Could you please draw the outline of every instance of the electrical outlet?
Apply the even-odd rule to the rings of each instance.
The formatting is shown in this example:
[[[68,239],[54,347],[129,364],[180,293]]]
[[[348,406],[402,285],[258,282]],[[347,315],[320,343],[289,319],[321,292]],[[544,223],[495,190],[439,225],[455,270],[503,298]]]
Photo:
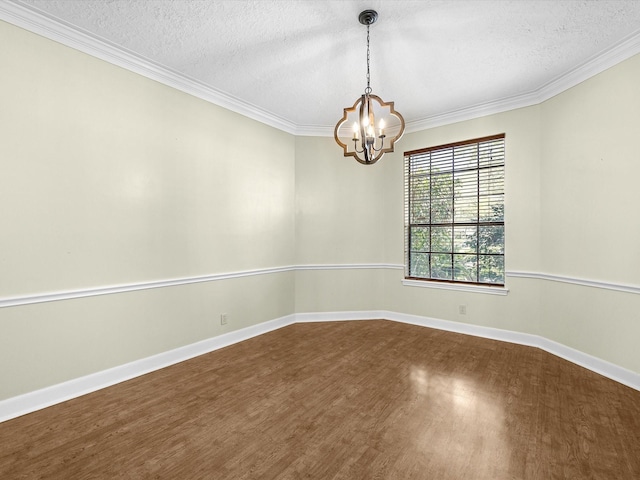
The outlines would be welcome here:
[[[222,313],[220,316],[220,324],[222,325],[226,325],[228,320],[228,314],[226,313]]]
[[[467,309],[466,305],[459,305],[459,314],[462,315],[466,315],[467,311]]]

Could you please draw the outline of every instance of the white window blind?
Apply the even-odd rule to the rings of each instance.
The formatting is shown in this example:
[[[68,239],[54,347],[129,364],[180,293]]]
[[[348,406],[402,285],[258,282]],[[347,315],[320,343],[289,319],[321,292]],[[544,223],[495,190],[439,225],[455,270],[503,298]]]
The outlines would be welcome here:
[[[493,136],[413,151],[405,153],[405,278],[493,285],[504,285],[504,195],[505,135],[501,134]]]

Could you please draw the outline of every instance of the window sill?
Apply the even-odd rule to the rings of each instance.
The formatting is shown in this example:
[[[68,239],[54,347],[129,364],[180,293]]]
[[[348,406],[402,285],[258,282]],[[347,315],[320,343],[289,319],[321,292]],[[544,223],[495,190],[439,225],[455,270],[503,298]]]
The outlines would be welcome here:
[[[406,286],[441,289],[477,293],[482,293],[496,295],[507,295],[509,291],[507,287],[491,287],[482,285],[460,284],[449,283],[417,280],[405,279],[401,283]]]

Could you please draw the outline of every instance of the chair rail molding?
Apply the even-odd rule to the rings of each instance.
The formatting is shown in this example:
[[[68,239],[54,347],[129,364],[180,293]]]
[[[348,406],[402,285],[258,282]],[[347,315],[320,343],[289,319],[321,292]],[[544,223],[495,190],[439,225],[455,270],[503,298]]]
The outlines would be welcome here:
[[[348,264],[308,264],[281,266],[239,271],[143,282],[124,284],[112,286],[103,286],[55,292],[38,293],[14,296],[0,297],[0,308],[11,307],[94,296],[113,294],[156,288],[163,288],[194,283],[210,282],[252,276],[298,271],[383,269],[381,270],[403,270],[404,266],[400,264],[388,263],[352,263]],[[557,275],[534,272],[516,271],[506,271],[506,278],[520,278],[558,282],[635,294],[640,294],[640,285],[622,284]],[[454,284],[440,284],[402,279],[403,285],[414,287],[438,288],[502,295],[509,293],[507,288],[468,286],[461,286]]]
[[[0,297],[0,308],[41,303],[103,295],[122,293],[149,289],[170,287],[195,283],[211,282],[246,277],[297,271],[332,270],[390,269],[403,269],[402,265],[382,263],[360,263],[356,264],[314,264],[281,266],[195,276],[123,284],[112,286],[103,286],[54,292],[38,293],[16,296]]]
[[[557,282],[596,288],[636,294],[640,294],[640,285],[635,285],[609,282],[553,274],[535,272],[517,271],[507,271],[506,273],[507,277],[533,279]]]

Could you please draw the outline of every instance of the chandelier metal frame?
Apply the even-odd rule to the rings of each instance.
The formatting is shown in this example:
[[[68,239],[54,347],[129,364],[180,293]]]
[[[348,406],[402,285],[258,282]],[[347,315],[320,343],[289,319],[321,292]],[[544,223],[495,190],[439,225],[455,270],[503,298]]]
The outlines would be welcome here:
[[[377,21],[378,15],[375,10],[365,10],[358,15],[359,22],[367,27],[367,86],[362,96],[356,100],[352,107],[343,109],[343,116],[336,125],[334,131],[334,137],[337,143],[343,148],[344,156],[353,156],[359,163],[369,165],[375,163],[386,153],[393,152],[395,142],[400,139],[404,132],[405,123],[401,114],[394,109],[394,102],[384,102],[379,96],[372,94],[370,70],[370,26]],[[382,118],[378,125],[378,133],[376,137],[376,122],[373,102],[377,103],[381,109],[389,108],[389,115],[395,116],[399,121],[399,132],[389,139],[385,132]],[[338,133],[343,124],[348,121],[350,115],[357,112],[358,121],[354,122],[353,135],[353,150],[346,144],[341,141]]]

